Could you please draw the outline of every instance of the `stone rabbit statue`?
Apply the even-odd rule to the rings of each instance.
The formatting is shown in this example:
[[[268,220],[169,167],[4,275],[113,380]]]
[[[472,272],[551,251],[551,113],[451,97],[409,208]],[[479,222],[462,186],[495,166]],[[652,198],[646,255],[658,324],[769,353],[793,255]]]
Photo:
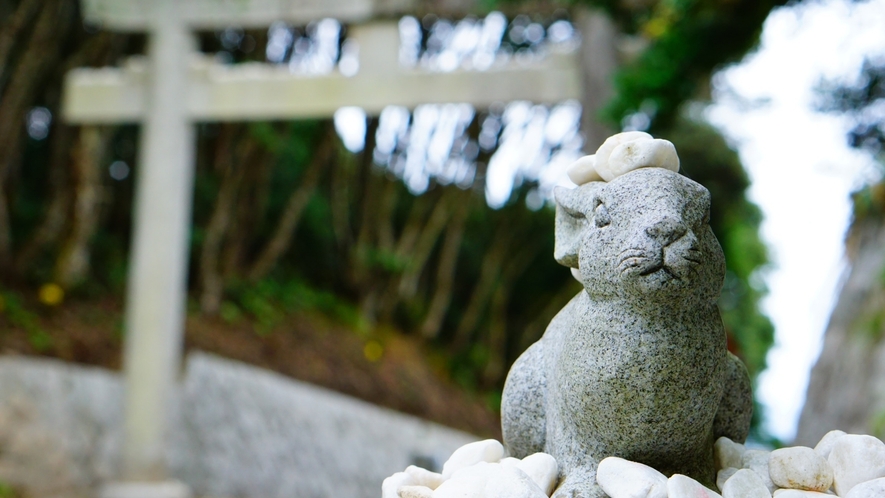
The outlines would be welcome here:
[[[721,435],[742,443],[747,438],[752,410],[752,395],[746,367],[726,350],[726,337],[717,304],[725,273],[724,255],[709,226],[710,193],[699,184],[669,169],[646,166],[653,162],[609,146],[608,157],[619,153],[638,162],[604,181],[591,173],[592,180],[572,190],[559,187],[554,192],[557,208],[555,259],[569,268],[585,288],[554,317],[542,338],[517,359],[506,380],[502,403],[503,442],[512,456],[519,458],[538,452],[550,453],[559,462],[560,480],[553,497],[605,497],[595,478],[598,462],[611,455],[648,464],[666,475],[685,474],[711,487],[715,479],[712,444]],[[640,143],[652,139],[644,133]]]

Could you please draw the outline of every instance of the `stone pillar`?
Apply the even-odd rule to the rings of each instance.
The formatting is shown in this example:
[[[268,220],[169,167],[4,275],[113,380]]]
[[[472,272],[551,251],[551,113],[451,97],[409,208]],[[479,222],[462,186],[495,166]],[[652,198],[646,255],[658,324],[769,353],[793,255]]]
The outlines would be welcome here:
[[[187,80],[190,58],[197,49],[195,40],[177,14],[175,0],[157,0],[149,38],[148,55],[149,62],[146,115],[142,125],[137,173],[132,244],[126,307],[124,366],[126,383],[123,468],[124,484],[108,485],[103,496],[139,496],[143,492],[153,496],[188,496],[187,488],[166,482],[165,445],[170,398],[180,365],[186,298],[186,283],[194,157],[194,131],[187,115]],[[134,488],[124,483],[140,483]]]

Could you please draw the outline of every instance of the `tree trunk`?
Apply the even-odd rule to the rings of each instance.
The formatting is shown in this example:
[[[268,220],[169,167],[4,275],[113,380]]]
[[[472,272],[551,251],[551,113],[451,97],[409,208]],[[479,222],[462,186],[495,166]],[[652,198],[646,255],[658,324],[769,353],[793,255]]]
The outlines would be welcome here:
[[[494,290],[507,254],[510,249],[510,239],[507,235],[502,225],[496,232],[492,245],[487,251],[483,261],[479,278],[472,292],[463,316],[455,332],[451,347],[453,351],[463,350],[469,344],[472,334],[478,326]]]
[[[77,129],[71,126],[63,124],[57,124],[51,134],[52,148],[49,164],[49,180],[52,197],[41,222],[33,231],[27,241],[23,244],[16,257],[14,267],[19,276],[23,276],[34,259],[48,246],[56,242],[61,236],[71,210],[71,193],[67,183],[68,178],[67,167]]]
[[[55,282],[64,288],[68,288],[84,280],[89,269],[89,244],[98,226],[101,185],[101,167],[111,132],[107,127],[91,126],[83,126],[80,130],[79,142],[74,150],[75,158],[73,162],[74,199],[70,233],[63,244],[56,262],[54,277]]]
[[[446,224],[450,218],[454,207],[453,202],[457,197],[454,189],[441,189],[442,193],[418,236],[413,249],[398,255],[400,257],[408,260],[405,270],[400,278],[398,288],[398,295],[400,299],[410,299],[415,295],[420,277]],[[447,195],[446,191],[453,192]]]
[[[468,191],[467,195],[461,195],[453,217],[447,228],[438,263],[435,289],[424,321],[421,327],[422,337],[429,340],[436,339],[439,334],[445,315],[451,302],[454,285],[455,271],[465,229],[466,221],[470,206],[470,195]]]
[[[323,169],[327,166],[335,145],[335,136],[334,129],[330,127],[325,130],[311,160],[304,173],[299,184],[291,193],[273,235],[263,249],[248,273],[249,280],[255,282],[265,277],[289,248],[305,208],[316,189]]]
[[[21,33],[30,23],[38,11],[41,4],[41,0],[22,0],[17,7],[15,11],[9,18],[7,22],[0,27],[0,91],[2,91],[2,82],[4,81],[6,72],[10,66],[10,55],[17,39]]]
[[[254,226],[257,222],[264,207],[263,188],[275,155],[262,149],[257,149],[255,159],[250,162],[250,166],[244,168],[243,176],[233,213],[231,222],[224,241],[221,253],[221,270],[223,279],[227,281],[241,276],[243,272],[243,263],[248,245],[252,239]]]
[[[224,283],[219,267],[219,256],[222,242],[230,225],[237,196],[237,191],[242,181],[246,168],[245,164],[238,164],[234,157],[232,144],[236,125],[228,123],[222,125],[216,142],[215,159],[216,167],[220,170],[222,177],[213,211],[206,228],[201,248],[199,264],[201,284],[200,305],[203,315],[215,316],[218,312],[223,294]],[[253,141],[247,139],[240,143],[248,143],[250,148],[255,146]]]
[[[488,336],[489,359],[483,372],[483,383],[489,387],[497,385],[502,381],[505,374],[508,341],[507,332],[507,314],[510,294],[515,280],[524,273],[526,269],[539,254],[540,244],[529,244],[524,246],[514,254],[504,266],[497,284],[491,303],[491,317]]]
[[[10,230],[10,218],[7,182],[12,171],[19,160],[22,146],[23,118],[39,87],[38,83],[48,71],[57,64],[60,48],[57,42],[59,35],[58,20],[66,18],[65,11],[72,6],[67,2],[46,0],[19,62],[12,74],[0,100],[0,133],[4,146],[0,148],[0,203],[4,204],[0,208],[0,271],[7,271],[11,263],[12,253],[12,242]]]

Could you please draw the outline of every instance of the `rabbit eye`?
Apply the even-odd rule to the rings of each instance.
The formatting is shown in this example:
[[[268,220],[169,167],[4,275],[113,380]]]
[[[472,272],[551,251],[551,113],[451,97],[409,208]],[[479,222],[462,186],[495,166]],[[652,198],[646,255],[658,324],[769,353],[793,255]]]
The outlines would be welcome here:
[[[595,207],[593,217],[595,225],[599,228],[607,226],[611,223],[611,218],[604,204],[600,203]]]

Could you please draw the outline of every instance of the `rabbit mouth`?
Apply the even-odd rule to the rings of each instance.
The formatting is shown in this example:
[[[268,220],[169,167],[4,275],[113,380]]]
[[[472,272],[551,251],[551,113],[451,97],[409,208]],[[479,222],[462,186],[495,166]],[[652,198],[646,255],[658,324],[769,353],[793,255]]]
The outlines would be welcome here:
[[[640,252],[636,250],[629,250],[624,252],[618,261],[619,274],[623,277],[635,276],[633,278],[651,279],[661,283],[669,281],[677,282],[681,282],[682,278],[675,269],[670,267],[665,260],[663,252],[658,255],[650,255],[646,252]]]
[[[643,277],[653,275],[660,273],[662,277],[664,277],[669,280],[674,280],[679,281],[683,280],[669,267],[665,263],[661,263],[653,265],[639,272],[639,275]]]

